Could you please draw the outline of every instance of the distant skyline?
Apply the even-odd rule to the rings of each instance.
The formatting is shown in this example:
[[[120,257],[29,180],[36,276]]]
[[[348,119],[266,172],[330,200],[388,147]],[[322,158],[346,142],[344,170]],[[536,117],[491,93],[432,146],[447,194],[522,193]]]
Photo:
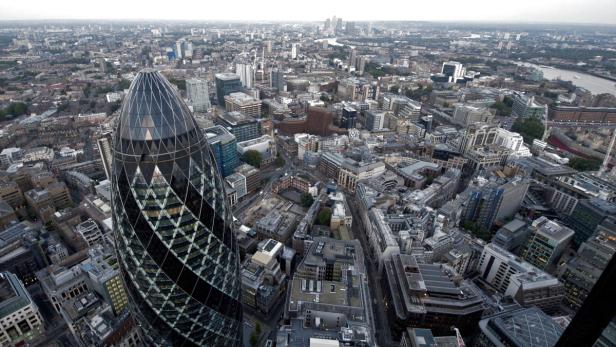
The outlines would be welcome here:
[[[148,1],[112,0],[101,2],[91,2],[80,0],[23,0],[0,3],[0,20],[55,20],[59,19],[158,20],[204,20],[269,21],[321,21],[333,16],[342,17],[344,21],[414,20],[421,21],[475,21],[498,22],[607,24],[616,25],[616,0],[521,0],[511,1],[473,0],[464,1],[454,0],[423,0],[418,1],[394,0],[383,2],[338,1],[314,0],[303,2],[285,2],[272,0],[250,1],[241,0],[212,2],[205,0],[187,0],[175,2],[155,0]]]

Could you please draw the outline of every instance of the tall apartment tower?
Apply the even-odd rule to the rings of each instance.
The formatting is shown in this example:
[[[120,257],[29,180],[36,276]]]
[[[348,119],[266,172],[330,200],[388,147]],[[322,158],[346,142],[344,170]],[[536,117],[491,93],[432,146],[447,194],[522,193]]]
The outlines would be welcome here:
[[[145,69],[136,76],[123,103],[118,126],[115,133],[112,184],[112,204],[117,254],[124,283],[130,298],[130,307],[142,328],[147,346],[240,346],[242,334],[242,315],[238,245],[233,231],[231,211],[226,199],[223,182],[206,139],[186,105],[168,81],[158,72],[152,69]]]
[[[194,112],[206,112],[211,106],[209,96],[209,92],[206,80],[203,80],[194,78],[186,80],[186,88],[188,99],[192,104]]]

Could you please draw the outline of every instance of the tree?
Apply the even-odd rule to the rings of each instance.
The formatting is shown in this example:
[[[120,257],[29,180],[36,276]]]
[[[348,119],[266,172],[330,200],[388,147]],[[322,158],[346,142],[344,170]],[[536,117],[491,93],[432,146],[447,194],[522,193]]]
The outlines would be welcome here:
[[[327,208],[323,208],[318,212],[316,220],[318,225],[323,225],[328,226],[330,223],[332,213],[331,209]]]
[[[258,335],[254,332],[250,334],[250,341],[249,341],[251,346],[257,346],[259,339]]]
[[[534,139],[541,139],[544,133],[544,126],[540,119],[535,117],[518,117],[514,123],[511,128],[512,131],[520,133],[524,139],[525,142],[531,144]]]
[[[570,159],[568,166],[579,171],[598,171],[603,161],[595,158],[589,158],[589,159],[578,157]]]
[[[399,86],[395,85],[394,85],[390,87],[389,90],[390,93],[399,94],[400,88]]]
[[[129,88],[131,83],[130,81],[126,79],[123,79],[119,82],[118,87],[121,90],[127,89]]]
[[[243,154],[242,159],[245,162],[257,168],[259,168],[261,163],[262,158],[260,153],[258,151],[254,150],[248,150]]]
[[[280,154],[277,154],[275,161],[275,165],[278,167],[281,167],[285,165],[285,161]]]
[[[308,208],[313,204],[314,200],[314,199],[311,194],[307,193],[303,193],[301,197],[301,205],[306,208]]]

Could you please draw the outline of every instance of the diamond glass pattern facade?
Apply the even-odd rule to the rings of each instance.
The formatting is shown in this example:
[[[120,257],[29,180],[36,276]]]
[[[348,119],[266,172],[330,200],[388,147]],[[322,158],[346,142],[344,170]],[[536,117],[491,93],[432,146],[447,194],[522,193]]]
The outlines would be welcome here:
[[[186,106],[166,79],[158,72],[148,69],[142,71],[136,76],[124,101],[115,135],[112,184],[112,194],[117,250],[124,281],[131,299],[131,306],[143,329],[148,345],[165,346],[238,346],[241,341],[241,316],[239,261],[230,211],[226,201],[222,180],[206,140]]]

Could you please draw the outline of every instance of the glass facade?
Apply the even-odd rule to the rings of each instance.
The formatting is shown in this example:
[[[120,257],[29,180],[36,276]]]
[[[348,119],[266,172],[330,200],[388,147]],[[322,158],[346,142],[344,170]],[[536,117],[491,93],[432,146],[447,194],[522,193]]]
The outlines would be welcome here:
[[[148,345],[159,346],[237,346],[241,344],[242,312],[240,294],[239,259],[230,210],[226,201],[223,183],[206,140],[188,109],[166,79],[156,71],[148,69],[138,73],[125,98],[115,136],[112,184],[113,213],[117,252],[124,281],[130,297],[131,307],[139,321]]]

